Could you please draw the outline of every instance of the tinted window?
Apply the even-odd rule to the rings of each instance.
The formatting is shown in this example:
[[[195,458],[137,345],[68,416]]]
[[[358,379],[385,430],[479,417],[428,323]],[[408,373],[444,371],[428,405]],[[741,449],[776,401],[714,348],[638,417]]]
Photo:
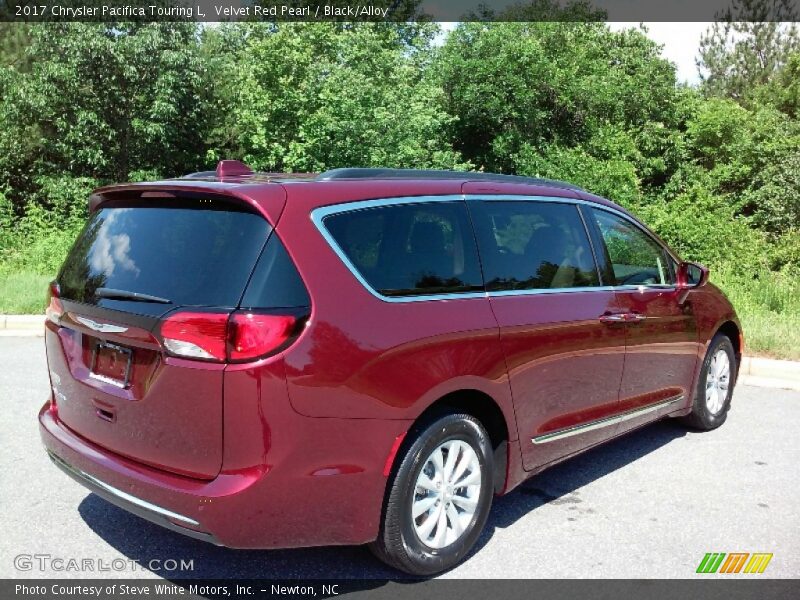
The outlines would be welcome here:
[[[216,207],[206,200],[203,208],[168,207],[105,208],[91,214],[84,229],[67,257],[59,278],[63,298],[96,304],[95,289],[102,287],[152,295],[168,299],[177,305],[236,306],[270,231],[270,225],[259,215]]]
[[[392,205],[342,213],[325,218],[324,225],[347,257],[370,286],[384,295],[396,296],[474,291],[483,289],[474,239],[464,204],[460,202],[438,202],[425,204]]]
[[[591,209],[605,244],[612,266],[617,285],[670,285],[674,282],[671,265],[662,247],[641,229],[625,219],[602,210]]]
[[[304,284],[296,268],[288,254],[282,242],[274,233],[270,238],[258,262],[241,303],[242,307],[249,308],[306,307],[310,305],[310,300]]]
[[[487,291],[583,287],[599,285],[599,280],[586,231],[576,206],[552,202],[487,201],[470,203],[477,233]]]

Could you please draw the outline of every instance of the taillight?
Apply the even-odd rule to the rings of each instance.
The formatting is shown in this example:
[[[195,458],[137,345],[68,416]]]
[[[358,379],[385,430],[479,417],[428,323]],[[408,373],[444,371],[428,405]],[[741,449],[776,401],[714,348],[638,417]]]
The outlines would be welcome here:
[[[229,355],[230,360],[237,361],[252,359],[268,354],[283,345],[292,336],[296,323],[295,317],[287,315],[273,315],[238,312],[231,316],[228,327]]]
[[[266,355],[280,348],[294,335],[298,321],[296,317],[289,315],[262,314],[248,312],[218,313],[180,312],[168,317],[161,325],[161,335],[164,345],[170,354],[181,357],[222,362],[228,361],[239,362],[255,359]]]
[[[165,346],[169,352],[177,356],[210,360],[222,362],[226,359],[226,337],[228,314],[182,312],[169,317],[161,324],[161,335]]]
[[[58,324],[64,311],[63,305],[60,299],[60,288],[57,282],[54,281],[50,283],[48,290],[47,305],[45,313],[47,319],[54,323]]]

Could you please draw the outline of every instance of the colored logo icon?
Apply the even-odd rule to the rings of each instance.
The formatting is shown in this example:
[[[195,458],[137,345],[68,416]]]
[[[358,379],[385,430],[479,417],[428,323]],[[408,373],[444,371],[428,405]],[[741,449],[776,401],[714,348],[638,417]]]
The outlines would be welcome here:
[[[756,574],[760,574],[764,572],[773,557],[773,553],[706,553],[696,570],[697,573],[708,574],[734,574],[739,573]]]

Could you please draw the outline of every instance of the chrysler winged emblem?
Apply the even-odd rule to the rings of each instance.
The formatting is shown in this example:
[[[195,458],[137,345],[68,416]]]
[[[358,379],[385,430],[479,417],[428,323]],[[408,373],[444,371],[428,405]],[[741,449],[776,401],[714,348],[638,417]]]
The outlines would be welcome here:
[[[106,333],[121,333],[126,332],[129,328],[107,323],[100,323],[84,317],[76,317],[76,320],[86,326],[95,331]]]

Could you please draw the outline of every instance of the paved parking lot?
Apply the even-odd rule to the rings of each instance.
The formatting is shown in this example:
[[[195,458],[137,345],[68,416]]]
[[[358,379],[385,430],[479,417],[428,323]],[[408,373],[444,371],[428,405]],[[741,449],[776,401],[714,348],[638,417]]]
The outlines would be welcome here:
[[[800,393],[751,387],[738,388],[727,424],[712,433],[689,433],[674,421],[655,424],[549,470],[508,496],[496,500],[486,531],[470,560],[444,576],[459,578],[559,578],[563,577],[690,578],[706,552],[774,552],[774,557],[762,577],[800,577]],[[90,494],[50,464],[41,447],[35,417],[48,392],[42,338],[0,338],[0,437],[2,441],[0,499],[3,510],[3,534],[0,538],[0,577],[92,577],[92,573],[61,572],[50,569],[16,570],[14,556],[44,554],[57,558],[102,561],[105,566],[127,564],[124,570],[100,574],[121,577],[288,578],[339,577],[374,578],[398,576],[373,559],[365,548],[352,547],[273,551],[238,551],[219,548],[175,534],[130,515]],[[193,571],[169,572],[158,568],[166,559],[193,561]],[[133,569],[131,564],[151,565]]]

